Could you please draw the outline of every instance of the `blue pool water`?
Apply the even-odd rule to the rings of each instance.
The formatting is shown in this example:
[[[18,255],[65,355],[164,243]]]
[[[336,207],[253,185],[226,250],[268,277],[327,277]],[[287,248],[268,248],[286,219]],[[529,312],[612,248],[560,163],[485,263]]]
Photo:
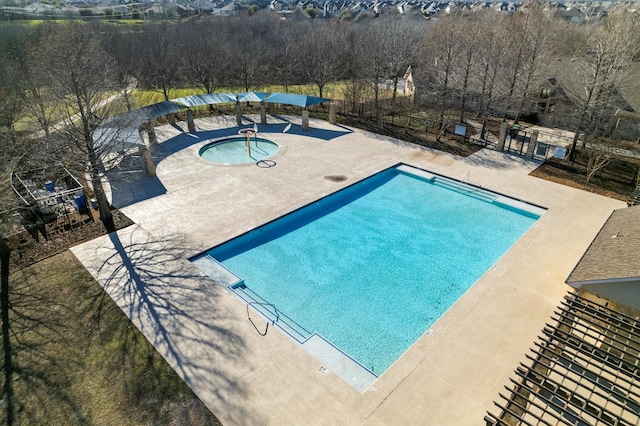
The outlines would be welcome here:
[[[501,257],[536,220],[543,210],[501,196],[424,173],[422,177],[407,173],[398,168],[390,169],[206,252],[243,280],[245,286],[308,331],[318,333],[376,375],[381,374],[396,360]],[[512,206],[525,206],[524,212]]]
[[[246,136],[228,138],[208,144],[201,148],[199,153],[201,157],[213,162],[223,164],[233,164],[254,163],[268,158],[276,154],[279,149],[278,145],[266,139],[253,137],[250,138],[250,151],[247,145]]]

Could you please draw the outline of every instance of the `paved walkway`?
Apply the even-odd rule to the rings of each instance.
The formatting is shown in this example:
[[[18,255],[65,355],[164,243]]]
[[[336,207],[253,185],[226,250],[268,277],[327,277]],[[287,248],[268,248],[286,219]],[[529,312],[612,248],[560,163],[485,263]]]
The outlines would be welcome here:
[[[563,282],[613,209],[624,207],[624,203],[528,176],[538,163],[486,148],[465,159],[396,140],[311,119],[311,131],[301,132],[299,121],[283,134],[288,117],[270,118],[270,125],[260,127],[261,135],[281,145],[275,167],[264,169],[254,166],[217,166],[197,156],[207,138],[237,133],[238,128],[226,118],[199,120],[195,135],[167,125],[156,130],[162,142],[155,150],[158,178],[150,179],[122,168],[120,177],[129,176],[136,184],[112,176],[112,199],[137,225],[72,248],[75,255],[224,425],[390,425],[403,424],[460,425],[483,424],[483,417],[530,346],[569,287]],[[247,319],[245,304],[191,265],[187,258],[323,196],[400,162],[457,178],[469,177],[470,182],[549,208],[536,223],[448,312],[363,394],[355,390],[274,327],[261,337]],[[347,176],[341,183],[325,178],[331,175]]]

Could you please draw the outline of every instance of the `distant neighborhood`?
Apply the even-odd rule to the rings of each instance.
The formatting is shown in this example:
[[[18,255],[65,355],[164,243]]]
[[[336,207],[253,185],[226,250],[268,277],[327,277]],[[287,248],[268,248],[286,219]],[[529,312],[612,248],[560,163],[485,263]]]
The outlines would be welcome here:
[[[394,0],[363,1],[355,0],[253,0],[249,2],[245,0],[182,0],[148,1],[142,2],[131,0],[0,0],[0,19],[59,19],[70,18],[119,19],[167,19],[199,15],[230,16],[241,14],[252,14],[262,10],[279,15],[284,19],[322,19],[349,20],[372,19],[385,14],[391,14],[419,19],[436,19],[440,16],[462,11],[478,11],[484,9],[490,9],[507,13],[515,11],[522,6],[523,1],[464,1]],[[563,2],[543,2],[548,10],[556,13],[568,21],[576,23],[599,19],[606,16],[614,9],[623,9],[633,13],[640,11],[640,1],[577,1]]]

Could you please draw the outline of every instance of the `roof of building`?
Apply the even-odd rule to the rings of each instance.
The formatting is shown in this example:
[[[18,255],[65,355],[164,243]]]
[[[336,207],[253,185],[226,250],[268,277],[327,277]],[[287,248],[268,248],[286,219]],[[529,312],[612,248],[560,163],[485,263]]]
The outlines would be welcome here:
[[[616,210],[612,213],[567,279],[568,284],[577,283],[609,281],[619,279],[640,278],[640,263],[639,259],[640,247],[640,205]]]
[[[498,413],[488,412],[485,418],[486,425],[557,425],[638,425],[640,405],[640,366],[638,361],[640,346],[640,323],[637,311],[630,312],[627,308],[603,304],[590,295],[569,294],[556,310],[552,319],[557,324],[545,326],[539,339],[526,355],[526,361],[520,363],[515,370],[515,375],[505,387],[507,395],[500,394],[500,400],[494,402]]]

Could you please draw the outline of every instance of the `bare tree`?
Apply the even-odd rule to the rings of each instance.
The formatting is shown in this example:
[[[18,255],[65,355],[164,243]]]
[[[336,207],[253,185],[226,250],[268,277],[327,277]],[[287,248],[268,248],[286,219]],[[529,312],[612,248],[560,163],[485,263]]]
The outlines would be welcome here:
[[[457,22],[458,30],[463,41],[460,54],[459,63],[457,67],[458,71],[454,75],[458,88],[460,100],[460,123],[464,123],[464,114],[467,104],[470,86],[470,78],[477,63],[478,39],[475,29],[477,24],[471,15],[459,15]]]
[[[440,20],[435,25],[430,31],[425,42],[428,46],[428,56],[430,64],[430,72],[431,94],[435,98],[439,112],[438,127],[441,133],[446,129],[445,115],[446,111],[453,93],[453,75],[457,68],[460,56],[463,49],[463,41],[456,28],[457,16],[448,16]]]
[[[495,89],[499,74],[501,73],[505,54],[507,49],[505,39],[501,35],[500,29],[503,24],[503,15],[490,12],[485,12],[478,18],[475,35],[478,41],[478,50],[477,54],[478,62],[478,69],[477,78],[472,77],[479,96],[478,115],[483,118],[481,133],[481,138],[485,138],[487,115],[493,105],[495,93]]]
[[[597,172],[603,169],[610,163],[614,155],[613,149],[611,145],[598,144],[587,148],[588,158],[586,173],[586,183],[589,184],[591,180]]]
[[[12,348],[10,340],[10,328],[9,313],[10,309],[9,290],[9,278],[10,250],[1,234],[0,235],[0,314],[2,321],[2,339],[3,359],[4,381],[2,392],[3,400],[6,400],[6,421],[9,426],[13,425],[15,420],[15,414],[12,385],[13,383],[13,374],[12,370],[13,362]]]
[[[518,11],[507,19],[503,28],[502,36],[507,40],[507,46],[505,59],[503,64],[504,96],[502,100],[502,108],[505,114],[509,114],[513,116],[517,116],[517,106],[521,101],[522,91],[520,87],[522,83],[522,78],[528,57],[527,51],[529,47],[528,29],[530,25],[531,18],[530,14],[522,11]]]
[[[303,27],[299,22],[285,22],[275,26],[277,30],[269,33],[270,39],[268,45],[274,49],[274,54],[271,62],[276,75],[279,76],[280,81],[284,86],[284,91],[288,94],[290,85],[300,81],[300,64],[301,56],[299,52],[304,51],[306,38]]]
[[[363,69],[365,65],[360,57],[360,37],[357,31],[357,28],[352,26],[345,36],[345,60],[343,69],[345,74],[346,83],[343,89],[343,95],[345,100],[350,106],[352,111],[356,111],[358,104],[363,101],[366,92],[367,86],[365,79],[365,74]]]
[[[585,36],[586,43],[584,49],[576,55],[576,80],[580,82],[576,89],[569,91],[576,105],[575,136],[571,147],[570,159],[574,161],[577,142],[580,134],[584,133],[584,145],[589,137],[610,114],[614,112],[616,105],[616,91],[625,84],[623,71],[633,60],[640,50],[640,41],[638,37],[639,23],[633,16],[620,11],[611,14],[594,27],[590,27]]]
[[[146,26],[139,36],[133,48],[138,52],[143,60],[143,66],[141,69],[141,75],[145,84],[149,87],[157,87],[162,93],[165,100],[170,100],[170,91],[176,87],[181,80],[181,67],[182,61],[179,55],[180,47],[178,44],[179,38],[177,34],[175,25],[164,20],[162,23]]]
[[[2,59],[0,62],[0,129],[4,129],[8,137],[14,142],[16,137],[15,130],[15,125],[23,115],[24,107],[24,98],[23,93],[24,85],[24,81],[22,73],[22,64],[24,60],[23,49],[26,42],[25,35],[19,28],[11,26],[0,28],[0,56]]]
[[[19,144],[22,140],[15,130],[15,124],[22,115],[23,101],[21,92],[24,86],[21,63],[24,61],[21,51],[26,41],[17,30],[9,27],[2,28],[6,33],[0,36],[0,55],[3,59],[0,63],[0,138],[2,145],[0,152],[0,212],[8,210],[11,203],[10,172],[20,149]],[[15,407],[13,389],[13,356],[10,327],[9,271],[11,250],[5,241],[2,228],[0,228],[0,302],[1,336],[3,357],[2,361],[3,383],[0,393],[4,407],[6,424],[10,426],[15,423]]]
[[[141,56],[144,52],[137,48],[135,34],[116,26],[106,25],[101,27],[101,37],[104,48],[108,51],[114,61],[116,80],[126,106],[127,111],[131,111],[135,106],[136,102],[132,92],[137,85],[137,81],[141,79],[142,65]]]
[[[530,93],[532,89],[539,81],[540,76],[544,74],[551,58],[556,49],[556,43],[552,42],[550,30],[552,23],[543,10],[541,4],[536,2],[527,3],[527,9],[528,17],[525,21],[527,25],[525,29],[527,43],[525,45],[523,51],[522,87],[518,106],[516,110],[515,119],[517,122],[525,107],[526,102],[530,99]]]
[[[24,91],[25,109],[25,114],[32,122],[37,123],[38,129],[46,144],[51,142],[51,133],[55,130],[54,126],[56,122],[57,104],[57,98],[47,85],[47,80],[49,71],[47,62],[45,63],[39,49],[39,39],[33,39],[25,48],[24,59],[22,63],[22,75]]]
[[[359,48],[358,53],[356,57],[361,65],[363,74],[374,94],[374,106],[376,118],[380,113],[380,90],[385,79],[385,55],[381,47],[383,38],[382,33],[383,25],[375,21],[365,26],[359,27],[357,32],[358,40],[357,44]]]
[[[182,54],[184,58],[185,68],[188,80],[206,93],[212,93],[221,86],[227,77],[229,65],[235,59],[227,47],[229,33],[231,29],[227,22],[222,20],[208,20],[204,21],[194,21],[181,26],[180,30],[183,48]]]
[[[102,172],[110,167],[111,162],[123,148],[115,146],[122,136],[120,127],[116,127],[107,133],[99,130],[116,111],[123,109],[116,106],[122,98],[112,92],[118,88],[118,83],[113,62],[109,54],[102,47],[94,32],[85,25],[57,25],[41,42],[41,53],[48,69],[48,85],[57,98],[59,107],[58,113],[62,120],[63,126],[57,134],[60,149],[58,153],[73,170],[87,171],[100,211],[100,218],[108,232],[115,232],[115,225],[102,183]]]
[[[234,30],[230,32],[230,39],[227,47],[230,51],[235,53],[231,61],[231,74],[244,90],[248,92],[261,79],[265,65],[263,58],[266,48],[264,34],[268,29],[264,21],[254,22],[252,24],[253,19],[238,18],[233,20]]]
[[[383,50],[385,54],[384,67],[385,77],[393,82],[392,105],[392,114],[395,109],[399,80],[403,78],[410,65],[414,64],[418,49],[419,44],[423,39],[426,28],[424,24],[419,24],[414,21],[395,19],[383,25],[384,31],[381,39],[383,43]]]
[[[319,96],[323,98],[325,86],[334,79],[335,79],[343,64],[344,40],[344,35],[341,27],[335,23],[316,25],[316,22],[310,22],[307,27],[306,51],[301,52],[300,61],[301,67],[309,82],[313,83],[317,86]]]

